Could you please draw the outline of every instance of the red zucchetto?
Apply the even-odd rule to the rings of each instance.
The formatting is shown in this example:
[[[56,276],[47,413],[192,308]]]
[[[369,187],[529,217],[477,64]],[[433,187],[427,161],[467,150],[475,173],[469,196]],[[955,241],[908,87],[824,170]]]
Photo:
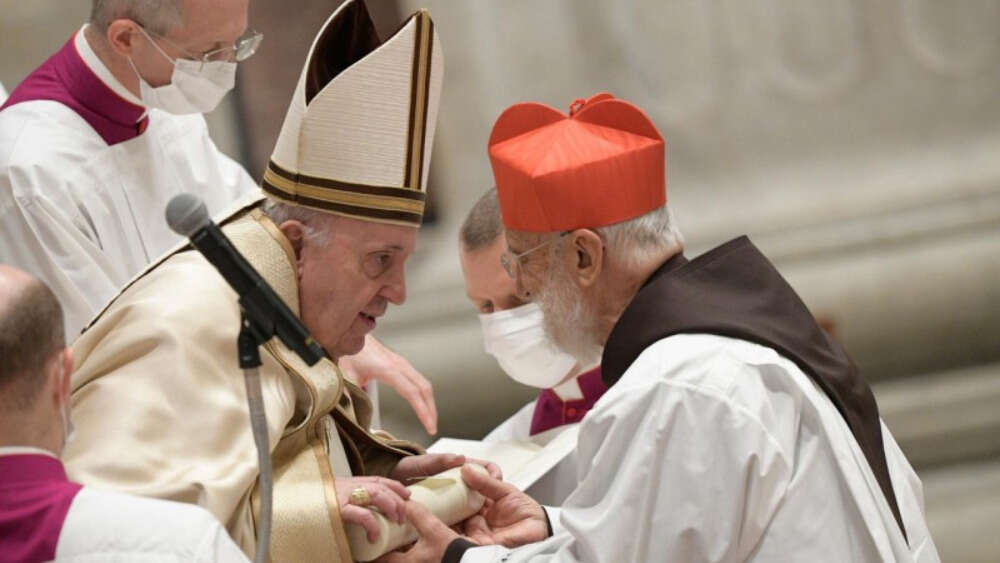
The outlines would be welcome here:
[[[633,104],[604,93],[576,101],[571,106],[569,116],[547,105],[531,102],[516,104],[504,111],[496,121],[489,142],[489,153],[495,177],[504,224],[507,229],[531,232],[552,232],[604,226],[635,218],[664,205],[666,201],[666,186],[663,138],[646,114]]]

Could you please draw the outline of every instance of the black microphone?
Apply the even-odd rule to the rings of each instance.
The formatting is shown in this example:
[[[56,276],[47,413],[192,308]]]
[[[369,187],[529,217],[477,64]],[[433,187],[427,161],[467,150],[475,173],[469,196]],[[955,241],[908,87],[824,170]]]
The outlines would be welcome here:
[[[325,351],[311,336],[300,320],[289,308],[211,219],[202,200],[194,194],[183,193],[171,198],[166,209],[166,221],[173,231],[190,239],[191,243],[222,275],[239,296],[239,302],[246,316],[263,341],[276,334],[289,349],[297,353],[307,365],[313,365],[325,356]]]

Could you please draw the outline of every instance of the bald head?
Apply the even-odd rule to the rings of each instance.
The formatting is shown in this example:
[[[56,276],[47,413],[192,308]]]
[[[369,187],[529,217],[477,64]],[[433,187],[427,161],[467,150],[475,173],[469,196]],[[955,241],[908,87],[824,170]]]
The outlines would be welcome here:
[[[21,270],[5,264],[0,264],[0,305],[6,303],[11,299],[25,287],[36,280],[29,274]]]
[[[46,367],[65,347],[62,310],[54,294],[46,285],[28,274],[10,266],[0,265],[0,359],[0,408],[19,411],[30,408],[37,399],[46,382]]]

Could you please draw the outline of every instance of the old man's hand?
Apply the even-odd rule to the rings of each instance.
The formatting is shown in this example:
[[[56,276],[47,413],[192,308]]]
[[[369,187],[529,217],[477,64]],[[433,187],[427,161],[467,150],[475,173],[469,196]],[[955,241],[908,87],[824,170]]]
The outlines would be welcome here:
[[[512,485],[468,468],[463,468],[462,476],[468,486],[486,497],[487,503],[484,510],[466,520],[463,527],[464,534],[478,544],[495,544],[510,547],[515,547],[545,539],[548,535],[548,521],[544,510],[535,500]]]
[[[377,341],[372,335],[368,334],[361,352],[352,356],[346,356],[339,359],[338,365],[353,382],[362,387],[374,380],[385,384],[396,390],[412,407],[418,419],[430,435],[436,434],[438,417],[431,383],[404,358]]]
[[[482,511],[466,520],[460,527],[464,532],[466,539],[481,545],[494,544],[515,547],[542,540],[548,536],[548,525],[544,510],[538,503],[512,485],[468,468],[463,468],[462,476],[468,486],[484,495],[488,501]],[[404,551],[390,553],[377,560],[381,563],[439,562],[450,544],[461,536],[418,503],[406,502],[406,517],[419,533],[419,540]]]
[[[401,483],[389,478],[361,476],[362,477],[336,478],[335,485],[342,521],[361,525],[366,531],[369,542],[374,542],[378,539],[379,526],[369,506],[374,507],[392,522],[403,523],[406,518],[406,500],[411,494]]]
[[[415,502],[407,502],[406,507],[406,517],[418,532],[419,538],[417,542],[403,551],[391,552],[378,559],[378,563],[437,563],[441,561],[449,544],[460,536],[420,504]]]
[[[390,473],[388,477],[409,485],[416,481],[433,476],[452,468],[461,466],[468,462],[483,466],[494,479],[502,479],[501,469],[495,463],[470,458],[457,454],[445,454],[441,453],[410,456],[402,458]]]

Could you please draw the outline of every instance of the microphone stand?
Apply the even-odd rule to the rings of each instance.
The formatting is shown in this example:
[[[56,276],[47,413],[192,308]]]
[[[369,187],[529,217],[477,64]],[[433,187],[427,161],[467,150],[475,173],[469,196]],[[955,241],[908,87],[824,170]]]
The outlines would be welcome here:
[[[327,353],[310,335],[306,327],[210,218],[203,202],[194,194],[182,193],[171,199],[166,210],[167,223],[172,230],[190,239],[191,243],[218,271],[239,296],[238,302],[241,308],[241,326],[237,344],[239,365],[244,372],[251,426],[258,456],[260,505],[255,562],[264,563],[270,559],[270,535],[272,523],[272,472],[268,433],[258,368],[262,365],[258,347],[275,336],[309,366],[316,365]]]
[[[260,504],[255,559],[255,563],[265,563],[269,561],[270,549],[270,535],[272,519],[272,472],[267,422],[265,415],[260,378],[258,368],[262,365],[259,347],[272,337],[256,323],[252,322],[241,307],[241,327],[237,342],[239,364],[244,373],[251,426],[258,456],[259,472],[259,492]]]

